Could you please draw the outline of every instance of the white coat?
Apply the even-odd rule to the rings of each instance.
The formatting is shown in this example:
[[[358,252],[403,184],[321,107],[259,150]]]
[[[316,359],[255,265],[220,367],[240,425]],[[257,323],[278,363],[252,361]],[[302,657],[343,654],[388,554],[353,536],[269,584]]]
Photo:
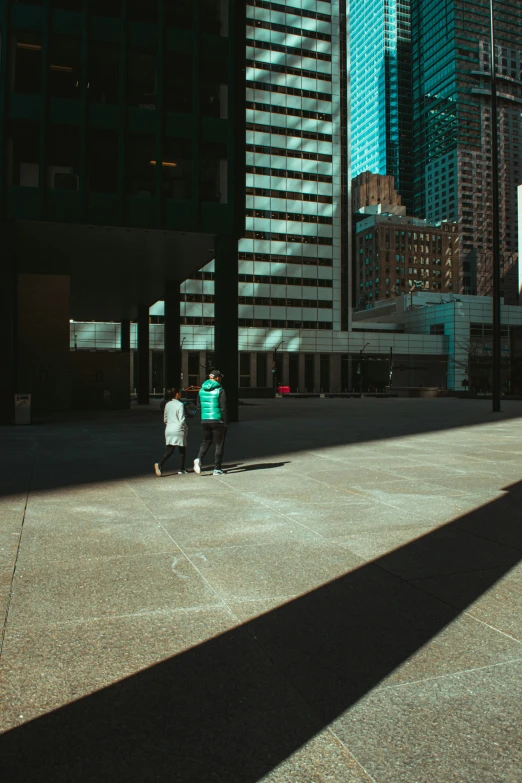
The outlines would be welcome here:
[[[188,427],[185,416],[185,405],[178,400],[174,399],[166,404],[164,410],[164,421],[166,425],[165,434],[166,445],[179,446],[186,446],[187,440]]]

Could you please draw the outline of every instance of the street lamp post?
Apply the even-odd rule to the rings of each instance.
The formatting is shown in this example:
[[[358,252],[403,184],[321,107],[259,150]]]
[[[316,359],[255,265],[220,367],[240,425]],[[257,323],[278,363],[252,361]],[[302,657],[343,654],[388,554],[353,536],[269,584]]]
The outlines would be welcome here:
[[[277,352],[281,346],[285,343],[282,340],[274,350],[273,353],[272,371],[273,377],[273,381],[274,397],[277,392],[278,381],[277,374]]]
[[[490,56],[491,78],[491,118],[492,140],[492,229],[493,251],[492,255],[493,273],[493,367],[492,390],[492,412],[500,412],[501,337],[500,277],[500,242],[499,219],[498,170],[497,92],[496,87],[494,5],[494,0],[490,0]]]

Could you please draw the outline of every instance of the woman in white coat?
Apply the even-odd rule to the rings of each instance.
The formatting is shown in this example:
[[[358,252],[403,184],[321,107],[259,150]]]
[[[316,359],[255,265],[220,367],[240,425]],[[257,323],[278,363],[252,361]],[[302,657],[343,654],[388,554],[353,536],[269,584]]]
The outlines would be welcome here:
[[[179,475],[187,473],[185,469],[186,451],[188,427],[185,416],[185,408],[184,404],[180,402],[180,394],[177,388],[167,389],[166,396],[167,401],[165,405],[164,412],[166,450],[160,462],[154,464],[154,468],[155,472],[158,477],[162,477],[162,469],[165,462],[174,452],[177,446],[180,453],[180,466],[178,472]]]

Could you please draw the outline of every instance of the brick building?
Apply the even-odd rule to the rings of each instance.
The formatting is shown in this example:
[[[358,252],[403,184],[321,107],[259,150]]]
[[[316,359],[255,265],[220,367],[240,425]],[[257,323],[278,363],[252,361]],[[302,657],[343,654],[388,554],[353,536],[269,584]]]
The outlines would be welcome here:
[[[356,256],[354,265],[355,287],[357,298],[356,306],[358,310],[372,308],[380,301],[411,292],[414,288],[429,291],[458,292],[459,256],[457,226],[452,222],[437,223],[412,217],[384,213],[368,215],[358,222],[355,227],[356,235],[355,240]]]
[[[383,205],[402,206],[402,198],[395,188],[394,177],[391,175],[381,175],[367,171],[358,175],[352,179],[352,211],[355,212],[381,204]],[[403,208],[405,214],[406,207]]]

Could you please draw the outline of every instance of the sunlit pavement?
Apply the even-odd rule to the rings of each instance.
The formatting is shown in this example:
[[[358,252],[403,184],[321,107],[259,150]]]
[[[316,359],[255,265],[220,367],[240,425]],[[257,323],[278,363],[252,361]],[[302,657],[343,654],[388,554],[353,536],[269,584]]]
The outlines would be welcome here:
[[[205,781],[292,783],[520,783],[522,764],[522,403],[505,403],[503,415],[491,414],[488,401],[383,399],[253,401],[241,407],[242,423],[230,426],[223,477],[214,477],[211,470],[179,477],[175,455],[159,480],[151,468],[163,453],[163,428],[157,407],[110,414],[79,414],[22,428],[0,429],[1,495],[0,502],[0,609],[3,622],[0,775],[4,781]],[[190,421],[189,456],[193,459],[199,446],[200,424]]]

